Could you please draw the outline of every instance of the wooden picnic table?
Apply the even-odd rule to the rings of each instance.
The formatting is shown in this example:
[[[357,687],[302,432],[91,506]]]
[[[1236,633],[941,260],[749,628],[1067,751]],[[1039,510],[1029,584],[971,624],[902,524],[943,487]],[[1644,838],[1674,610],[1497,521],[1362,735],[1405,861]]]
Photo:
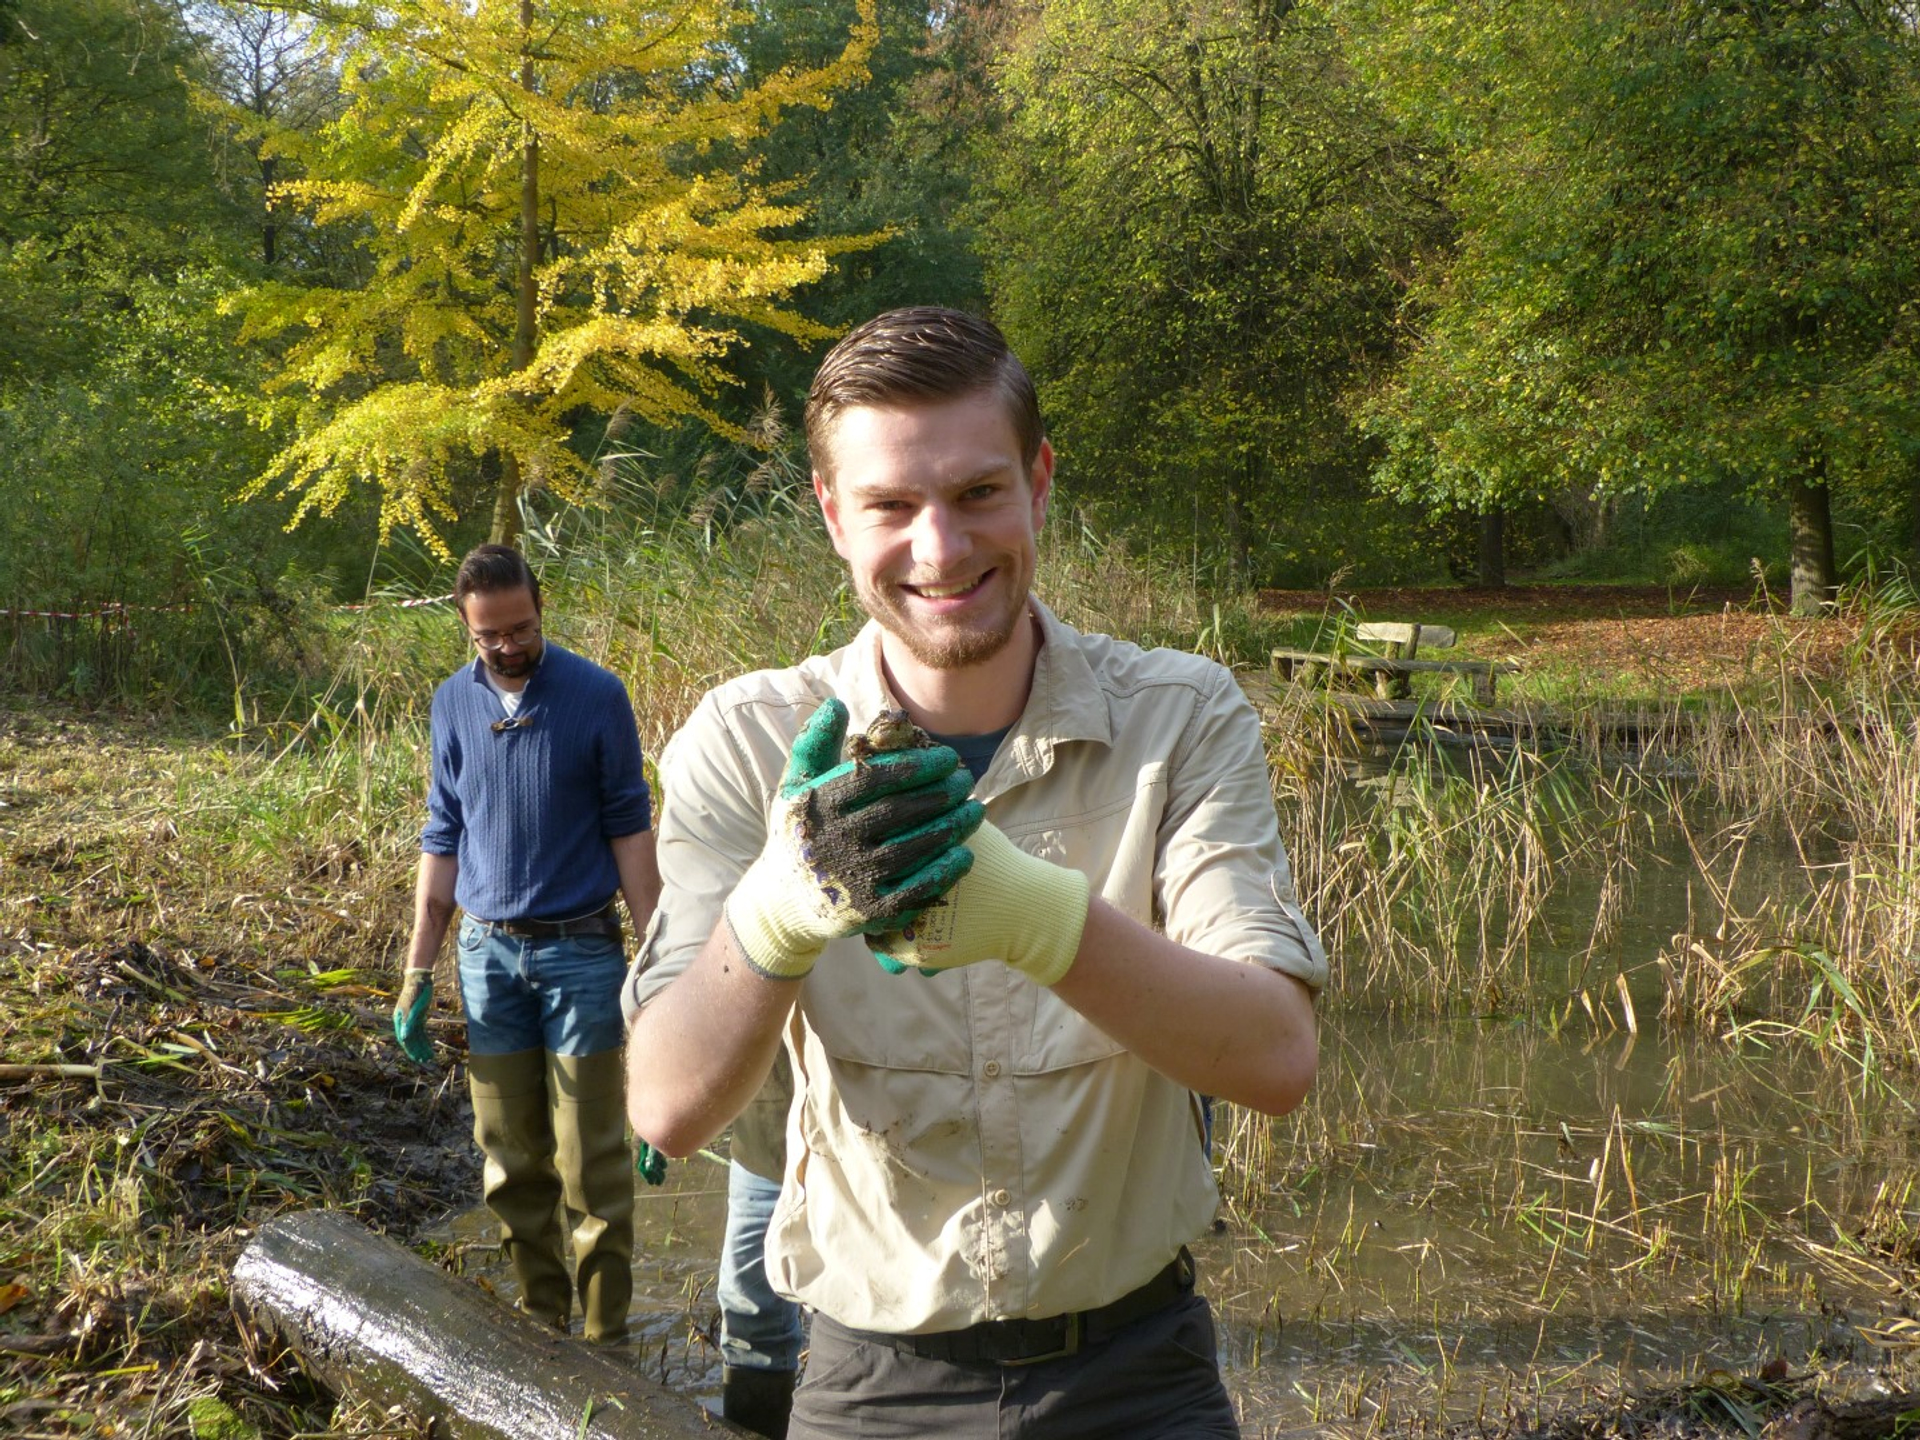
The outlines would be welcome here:
[[[1464,659],[1432,659],[1418,655],[1421,644],[1442,648],[1455,644],[1455,632],[1447,627],[1413,622],[1364,622],[1353,631],[1357,642],[1378,645],[1382,653],[1363,653],[1338,649],[1325,653],[1277,646],[1271,653],[1272,666],[1280,678],[1312,684],[1322,683],[1333,674],[1371,678],[1378,699],[1405,698],[1411,694],[1411,676],[1425,673],[1459,675],[1469,679],[1476,702],[1493,704],[1498,675],[1518,672],[1521,667],[1510,662]]]

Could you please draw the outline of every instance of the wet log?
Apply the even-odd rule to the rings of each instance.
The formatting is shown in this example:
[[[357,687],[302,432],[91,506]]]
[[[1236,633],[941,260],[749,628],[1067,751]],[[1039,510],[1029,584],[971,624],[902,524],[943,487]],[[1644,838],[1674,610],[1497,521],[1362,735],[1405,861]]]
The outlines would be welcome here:
[[[662,1440],[745,1434],[708,1413],[693,1399],[669,1391],[618,1360],[619,1351],[600,1351],[539,1324],[338,1212],[312,1211],[278,1218],[262,1227],[234,1267],[235,1301],[256,1327],[280,1336],[327,1387],[399,1409],[455,1440]]]

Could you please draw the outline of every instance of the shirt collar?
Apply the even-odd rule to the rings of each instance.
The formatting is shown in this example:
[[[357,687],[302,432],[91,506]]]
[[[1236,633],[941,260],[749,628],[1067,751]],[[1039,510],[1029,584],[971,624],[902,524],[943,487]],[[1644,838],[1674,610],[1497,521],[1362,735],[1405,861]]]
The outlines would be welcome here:
[[[1037,660],[1032,692],[1015,732],[1033,732],[1050,737],[1054,742],[1081,740],[1112,744],[1112,718],[1106,696],[1086,655],[1081,632],[1057,618],[1041,601],[1029,600],[1040,623],[1043,642]]]
[[[1110,746],[1112,739],[1111,711],[1084,651],[1081,633],[1056,617],[1041,601],[1029,596],[1029,609],[1040,625],[1041,638],[1029,697],[977,792],[982,798],[1043,774],[1051,767],[1054,749],[1062,743],[1084,740]],[[840,693],[849,710],[849,732],[859,732],[884,709],[900,706],[886,684],[881,655],[881,625],[870,619],[851,645]]]

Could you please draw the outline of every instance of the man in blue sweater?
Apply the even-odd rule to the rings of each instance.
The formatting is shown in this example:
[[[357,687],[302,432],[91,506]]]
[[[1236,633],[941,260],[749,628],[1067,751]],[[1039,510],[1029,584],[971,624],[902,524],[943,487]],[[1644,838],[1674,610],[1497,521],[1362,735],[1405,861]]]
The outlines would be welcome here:
[[[638,929],[645,930],[660,895],[648,791],[630,698],[619,678],[542,637],[539,582],[512,547],[488,544],[467,555],[455,579],[454,602],[478,656],[437,688],[431,707],[432,766],[412,934],[393,1026],[404,1053],[423,1064],[433,1057],[425,1031],[434,964],[457,906],[464,912],[457,940],[459,977],[466,1014],[476,1141],[484,1154],[484,1200],[498,1219],[527,1313],[563,1329],[569,1324],[576,1286],[587,1339],[610,1344],[625,1339],[631,1288],[633,1173],[625,1126],[620,989],[625,967],[616,888]],[[563,1208],[576,1263],[569,1277],[561,1215]]]

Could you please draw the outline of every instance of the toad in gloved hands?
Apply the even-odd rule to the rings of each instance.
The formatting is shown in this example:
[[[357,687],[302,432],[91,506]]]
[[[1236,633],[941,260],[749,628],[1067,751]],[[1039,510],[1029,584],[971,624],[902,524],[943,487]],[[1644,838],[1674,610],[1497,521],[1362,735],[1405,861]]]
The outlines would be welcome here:
[[[966,875],[975,858],[965,841],[982,824],[984,809],[968,797],[973,784],[951,748],[937,745],[867,753],[848,761],[841,758],[847,723],[846,706],[830,698],[812,716],[795,743],[774,799],[766,845],[726,902],[724,913],[740,952],[757,971],[772,978],[800,978],[809,972],[828,940],[863,933],[895,932],[909,926]]]

